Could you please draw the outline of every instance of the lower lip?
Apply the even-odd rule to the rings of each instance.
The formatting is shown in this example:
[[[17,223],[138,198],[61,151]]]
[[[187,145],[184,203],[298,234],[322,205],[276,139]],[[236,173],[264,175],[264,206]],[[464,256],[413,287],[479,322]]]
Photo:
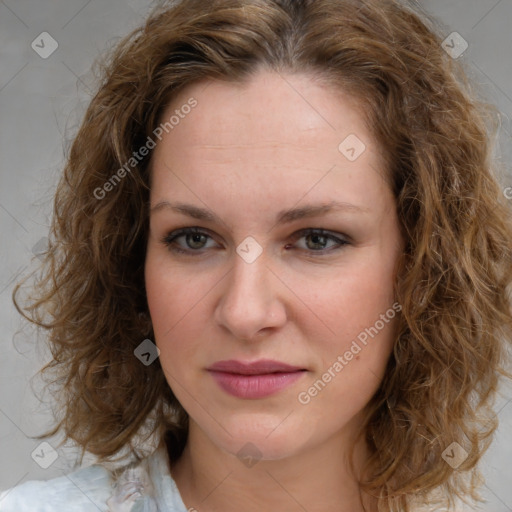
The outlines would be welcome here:
[[[209,371],[217,383],[224,391],[233,396],[246,399],[257,399],[269,396],[289,386],[303,376],[305,372],[301,371],[285,373],[278,373],[254,375],[247,375],[235,374],[217,371]]]

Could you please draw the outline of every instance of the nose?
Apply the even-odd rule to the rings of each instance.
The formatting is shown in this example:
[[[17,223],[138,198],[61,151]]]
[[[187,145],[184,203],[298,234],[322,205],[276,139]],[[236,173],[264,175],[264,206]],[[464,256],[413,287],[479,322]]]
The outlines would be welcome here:
[[[227,329],[237,340],[252,341],[264,334],[269,333],[283,326],[286,321],[286,310],[282,294],[286,288],[268,266],[263,254],[252,263],[248,263],[236,254],[233,269],[227,275],[223,281],[224,287],[215,311],[215,319],[217,323]]]

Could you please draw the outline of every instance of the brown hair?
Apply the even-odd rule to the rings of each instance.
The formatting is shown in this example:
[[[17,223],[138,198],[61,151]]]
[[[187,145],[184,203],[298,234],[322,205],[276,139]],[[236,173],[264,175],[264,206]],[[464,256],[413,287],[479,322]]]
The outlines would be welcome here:
[[[149,156],[141,161],[99,199],[97,192],[153,134],[168,103],[186,86],[203,79],[248,80],[261,66],[277,72],[308,73],[355,97],[364,108],[368,124],[384,153],[406,246],[400,261],[395,295],[402,308],[396,341],[382,385],[368,406],[364,433],[372,453],[363,489],[382,497],[381,510],[408,510],[409,497],[441,488],[447,497],[474,495],[478,473],[475,469],[497,426],[490,409],[500,373],[507,374],[505,357],[512,330],[512,313],[508,287],[512,281],[512,213],[499,187],[492,158],[492,135],[496,130],[492,108],[473,97],[463,67],[445,52],[432,20],[395,0],[186,0],[156,5],[144,25],[122,40],[103,65],[100,84],[73,143],[55,198],[50,240],[37,293],[23,316],[48,330],[53,359],[42,371],[52,371],[61,405],[57,427],[40,438],[62,431],[84,449],[106,461],[127,445],[136,454],[135,437],[145,425],[150,433],[167,433],[176,459],[186,443],[188,417],[168,386],[158,360],[146,367],[133,354],[143,339],[153,337],[145,294],[143,273],[148,226]],[[443,459],[441,454],[452,442],[458,442],[470,455],[455,472]],[[471,481],[462,478],[467,470]]]

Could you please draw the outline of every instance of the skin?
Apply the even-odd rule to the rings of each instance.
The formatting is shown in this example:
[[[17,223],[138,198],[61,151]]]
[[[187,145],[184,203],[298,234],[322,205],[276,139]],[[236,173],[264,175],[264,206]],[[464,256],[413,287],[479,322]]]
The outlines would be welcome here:
[[[306,405],[299,403],[297,394],[308,389],[350,347],[353,340],[393,305],[394,266],[403,246],[394,197],[383,177],[382,156],[354,100],[315,82],[308,74],[282,75],[260,70],[244,85],[210,80],[190,86],[175,98],[162,117],[166,119],[192,96],[199,104],[157,144],[152,157],[151,208],[164,201],[186,203],[212,211],[218,221],[197,220],[164,206],[151,211],[145,270],[147,297],[162,367],[171,388],[190,416],[189,440],[182,456],[170,469],[186,506],[202,512],[279,510],[333,512],[363,510],[355,475],[351,473],[347,460],[364,409],[378,387],[393,346],[395,317]],[[224,392],[205,369],[216,361],[230,359],[255,361],[265,357],[307,369],[298,381],[269,398],[238,399]],[[277,225],[277,212],[297,207],[326,204],[334,200],[358,206],[363,211],[341,210]],[[337,147],[351,133],[367,145],[363,153],[351,162]],[[235,250],[250,235],[264,250],[254,262],[248,264]],[[180,237],[170,247],[161,241],[170,233],[182,227],[199,227],[207,237]],[[250,468],[236,454],[249,442],[257,447],[262,457]],[[350,243],[343,246],[328,238],[293,235],[305,228],[321,228]],[[355,445],[355,464],[357,473],[369,454],[362,440]],[[375,510],[375,503],[363,498],[368,510]],[[173,247],[189,252],[180,254]]]

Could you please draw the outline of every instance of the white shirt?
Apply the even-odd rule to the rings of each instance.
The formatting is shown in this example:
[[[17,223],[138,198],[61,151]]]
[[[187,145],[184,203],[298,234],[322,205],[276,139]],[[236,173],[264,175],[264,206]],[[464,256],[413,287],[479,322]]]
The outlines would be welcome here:
[[[0,493],[0,512],[198,512],[195,508],[186,509],[176,484],[171,475],[167,451],[165,443],[161,443],[153,453],[135,466],[124,470],[115,484],[115,478],[106,468],[98,464],[77,470],[67,475],[45,481],[30,481],[9,490]],[[447,508],[430,505],[411,504],[414,512],[446,512]],[[458,503],[453,512],[463,512],[475,510]]]
[[[0,512],[178,512],[194,512],[193,508],[187,510],[183,502],[176,484],[172,478],[165,443],[162,443],[152,454],[136,465],[124,470],[117,482],[110,471],[98,464],[79,469],[66,475],[45,481],[29,481],[6,491],[0,493]]]

